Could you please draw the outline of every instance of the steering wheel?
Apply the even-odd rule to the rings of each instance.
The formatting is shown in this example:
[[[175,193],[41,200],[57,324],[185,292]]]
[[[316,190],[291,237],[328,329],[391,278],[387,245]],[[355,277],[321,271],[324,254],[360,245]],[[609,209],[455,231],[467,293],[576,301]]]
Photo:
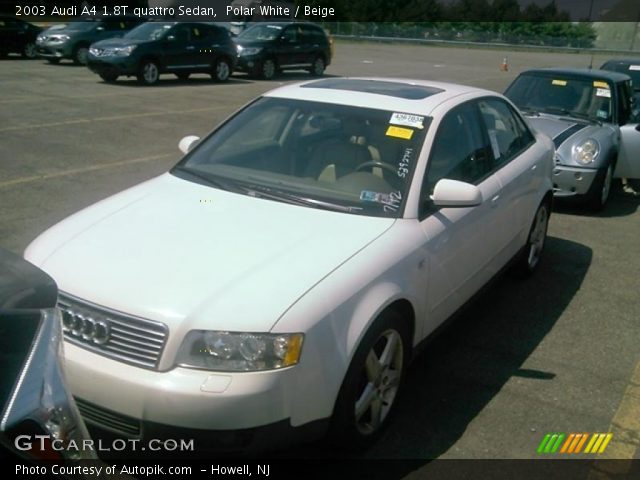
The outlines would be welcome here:
[[[355,168],[355,171],[359,171],[367,167],[379,167],[388,171],[395,175],[397,174],[397,168],[390,164],[380,161],[368,161],[362,163]]]

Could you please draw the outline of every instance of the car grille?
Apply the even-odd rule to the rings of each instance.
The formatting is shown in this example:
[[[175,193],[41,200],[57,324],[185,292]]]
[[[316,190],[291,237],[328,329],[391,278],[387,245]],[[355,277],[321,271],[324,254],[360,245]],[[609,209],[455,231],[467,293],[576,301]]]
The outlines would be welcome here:
[[[82,416],[87,423],[92,424],[100,428],[116,433],[123,434],[129,437],[139,437],[141,432],[140,422],[136,419],[111,411],[90,403],[75,397],[75,402]]]
[[[131,316],[83,301],[61,293],[58,303],[62,316],[65,339],[82,347],[100,354],[126,363],[145,368],[156,369],[166,341],[168,329],[163,323]]]

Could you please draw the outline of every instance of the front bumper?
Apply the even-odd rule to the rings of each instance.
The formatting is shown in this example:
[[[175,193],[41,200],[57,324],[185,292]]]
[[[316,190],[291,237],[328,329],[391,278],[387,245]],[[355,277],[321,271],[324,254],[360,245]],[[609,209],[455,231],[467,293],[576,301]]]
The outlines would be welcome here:
[[[90,54],[89,56],[87,65],[92,72],[99,74],[132,75],[137,74],[137,60],[131,56],[123,57],[97,57]]]
[[[293,367],[275,371],[218,373],[178,367],[166,372],[153,371],[132,366],[95,354],[65,341],[65,367],[70,388],[86,421],[92,428],[125,437],[145,439],[156,438],[201,438],[203,445],[210,445],[213,449],[249,451],[263,448],[269,432],[278,431],[288,438],[313,437],[317,428],[308,426],[327,423],[322,420],[310,421],[294,427],[291,420],[298,372]],[[284,435],[285,430],[296,433]]]
[[[554,196],[559,197],[568,197],[580,195],[586,195],[589,191],[598,174],[599,170],[580,167],[574,167],[562,165],[555,165],[553,171],[553,180]]]
[[[72,57],[72,49],[70,44],[66,43],[61,43],[57,44],[38,44],[36,49],[39,57],[46,58],[55,58],[59,59],[70,58]]]

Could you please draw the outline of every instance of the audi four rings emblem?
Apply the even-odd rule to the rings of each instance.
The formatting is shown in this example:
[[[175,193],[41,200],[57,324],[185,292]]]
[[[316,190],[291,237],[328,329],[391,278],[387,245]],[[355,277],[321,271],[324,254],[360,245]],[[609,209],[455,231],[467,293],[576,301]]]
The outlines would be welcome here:
[[[104,345],[110,339],[110,326],[105,320],[96,320],[87,315],[75,312],[69,309],[62,309],[63,326],[64,332],[73,337],[87,341],[99,345]]]

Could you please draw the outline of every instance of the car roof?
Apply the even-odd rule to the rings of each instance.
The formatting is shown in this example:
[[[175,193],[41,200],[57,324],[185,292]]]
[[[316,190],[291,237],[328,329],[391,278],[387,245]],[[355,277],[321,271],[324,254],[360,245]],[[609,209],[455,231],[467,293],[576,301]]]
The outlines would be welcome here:
[[[522,72],[521,75],[528,74],[559,75],[574,76],[584,77],[594,79],[604,79],[609,80],[615,83],[623,82],[629,80],[629,76],[625,74],[605,70],[581,68],[543,68],[539,69],[532,69]]]
[[[400,78],[368,77],[340,77],[316,80],[284,86],[266,93],[265,96],[271,97],[286,98],[356,106],[368,108],[376,108],[428,115],[439,105],[445,101],[459,96],[473,94],[477,96],[501,96],[494,92],[474,87],[450,83]]]

